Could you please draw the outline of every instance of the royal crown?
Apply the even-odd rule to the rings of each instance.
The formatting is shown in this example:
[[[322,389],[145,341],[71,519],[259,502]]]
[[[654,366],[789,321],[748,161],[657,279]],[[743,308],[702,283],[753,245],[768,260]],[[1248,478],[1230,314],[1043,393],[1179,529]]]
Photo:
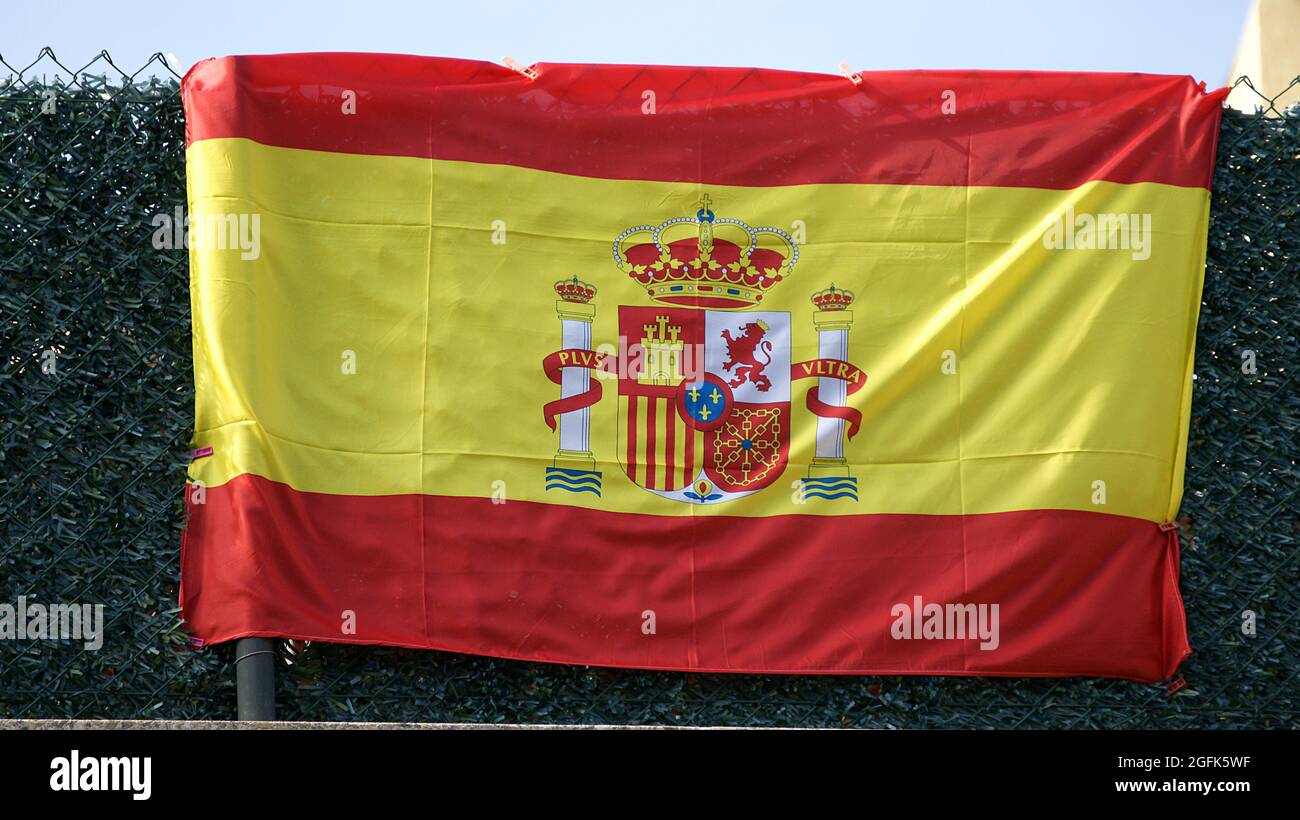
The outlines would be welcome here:
[[[595,295],[597,291],[596,286],[580,281],[575,275],[571,279],[561,280],[555,283],[554,288],[561,301],[584,304],[588,303]]]
[[[854,299],[854,292],[837,288],[833,285],[812,295],[810,300],[819,311],[843,311],[851,305]]]
[[[753,227],[739,219],[718,217],[710,207],[709,197],[705,196],[695,216],[674,217],[656,225],[640,225],[627,229],[614,240],[613,253],[617,266],[644,287],[652,300],[669,304],[724,309],[742,309],[758,304],[770,289],[791,273],[798,260],[798,246],[789,233],[775,227]],[[784,246],[785,253],[758,245],[762,236],[776,237]],[[668,234],[686,225],[696,226],[696,235],[671,239]],[[648,233],[650,240],[624,247],[632,238]],[[734,241],[714,234],[723,231],[733,236]]]

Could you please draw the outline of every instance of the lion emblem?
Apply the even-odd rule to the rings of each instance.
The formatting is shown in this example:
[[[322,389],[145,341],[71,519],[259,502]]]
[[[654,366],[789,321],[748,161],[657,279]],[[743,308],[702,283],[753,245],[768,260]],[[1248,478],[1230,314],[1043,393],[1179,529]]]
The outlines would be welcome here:
[[[763,372],[771,361],[772,343],[764,338],[769,326],[761,320],[745,324],[739,331],[740,335],[733,337],[729,329],[724,329],[721,334],[727,345],[727,360],[723,365],[723,370],[733,372],[729,385],[734,388],[738,387],[748,382],[753,384],[758,391],[767,392],[772,386],[772,382]]]

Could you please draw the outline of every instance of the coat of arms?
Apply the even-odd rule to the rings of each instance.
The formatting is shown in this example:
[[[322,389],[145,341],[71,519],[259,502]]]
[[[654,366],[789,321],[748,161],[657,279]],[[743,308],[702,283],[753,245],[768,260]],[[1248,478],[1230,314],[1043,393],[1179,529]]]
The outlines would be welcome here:
[[[590,410],[602,395],[601,383],[592,379],[593,369],[617,374],[618,427],[612,446],[625,479],[663,498],[688,503],[712,504],[730,501],[769,488],[783,475],[789,458],[792,424],[792,384],[800,379],[817,378],[804,403],[816,417],[816,452],[800,490],[805,498],[857,500],[857,485],[844,454],[845,438],[855,436],[862,416],[846,400],[864,385],[867,375],[846,360],[853,294],[832,285],[811,295],[819,347],[818,358],[793,363],[791,314],[760,309],[765,293],[792,274],[800,252],[794,238],[784,230],[717,216],[706,195],[696,214],[628,228],[612,242],[615,265],[644,287],[652,306],[618,306],[618,354],[596,354],[591,343],[597,288],[574,277],[555,284],[563,347],[543,360],[543,370],[561,389],[560,398],[544,406],[546,423],[559,434],[559,449],[546,474],[546,489],[600,495],[605,476],[596,469],[590,438]],[[672,238],[684,226],[695,226],[694,235]],[[760,238],[775,238],[779,249],[760,246]]]

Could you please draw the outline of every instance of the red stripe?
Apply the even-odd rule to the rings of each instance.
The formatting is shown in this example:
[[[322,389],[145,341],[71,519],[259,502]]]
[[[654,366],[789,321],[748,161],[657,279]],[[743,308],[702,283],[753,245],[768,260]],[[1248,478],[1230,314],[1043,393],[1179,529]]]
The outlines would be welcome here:
[[[630,394],[627,398],[628,403],[627,420],[627,447],[626,468],[629,479],[636,483],[637,452],[637,438],[636,434],[637,426],[637,407],[638,397]]]
[[[646,429],[645,439],[646,455],[645,486],[649,489],[656,489],[655,471],[656,467],[656,455],[655,451],[657,442],[656,431],[656,418],[659,399],[653,398],[647,398]]]
[[[756,69],[540,64],[535,82],[498,65],[474,61],[388,55],[331,53],[222,58],[196,64],[183,81],[188,141],[243,136],[269,145],[360,154],[409,156],[515,165],[584,176],[750,186],[816,183],[876,183],[1073,188],[1086,181],[1156,182],[1209,188],[1224,88],[1207,95],[1187,76],[1046,72],[922,71],[866,73],[860,87],[832,75]],[[355,93],[356,114],[342,114],[344,92]],[[646,91],[656,94],[656,114],[642,114]]]
[[[206,505],[191,505],[182,556],[184,618],[194,633],[212,643],[249,635],[423,647],[541,661],[699,671],[1052,676],[1086,675],[1158,680],[1171,675],[1189,651],[1177,582],[1177,540],[1149,522],[1101,513],[1045,510],[964,516],[889,515],[740,517],[635,515],[520,501],[499,505],[485,499],[405,496],[352,497],[303,493],[259,477],[245,476],[206,491]],[[999,604],[1000,645],[983,652],[975,640],[894,640],[892,607],[919,595],[925,603]],[[642,612],[655,611],[657,634],[642,634]],[[356,634],[341,633],[342,611],[355,612]]]

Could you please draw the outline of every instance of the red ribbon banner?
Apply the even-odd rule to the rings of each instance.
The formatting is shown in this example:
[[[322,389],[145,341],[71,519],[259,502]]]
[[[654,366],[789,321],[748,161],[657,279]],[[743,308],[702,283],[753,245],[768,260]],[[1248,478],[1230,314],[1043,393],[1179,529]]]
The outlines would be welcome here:
[[[860,368],[845,361],[821,358],[795,363],[791,366],[791,381],[806,378],[834,378],[847,382],[847,395],[854,395],[865,383],[867,376]],[[809,410],[817,416],[828,418],[838,418],[848,422],[847,438],[852,439],[859,431],[862,417],[859,411],[851,407],[831,405],[820,400],[818,386],[813,386],[807,393],[806,404]]]
[[[588,350],[580,349],[564,349],[548,355],[543,361],[542,366],[547,377],[555,384],[562,384],[562,370],[567,367],[582,367],[592,369],[599,369],[607,355]],[[556,428],[556,416],[591,406],[599,400],[602,394],[602,388],[599,381],[593,379],[588,390],[576,395],[555,400],[544,405],[543,410],[546,423],[553,432]]]

